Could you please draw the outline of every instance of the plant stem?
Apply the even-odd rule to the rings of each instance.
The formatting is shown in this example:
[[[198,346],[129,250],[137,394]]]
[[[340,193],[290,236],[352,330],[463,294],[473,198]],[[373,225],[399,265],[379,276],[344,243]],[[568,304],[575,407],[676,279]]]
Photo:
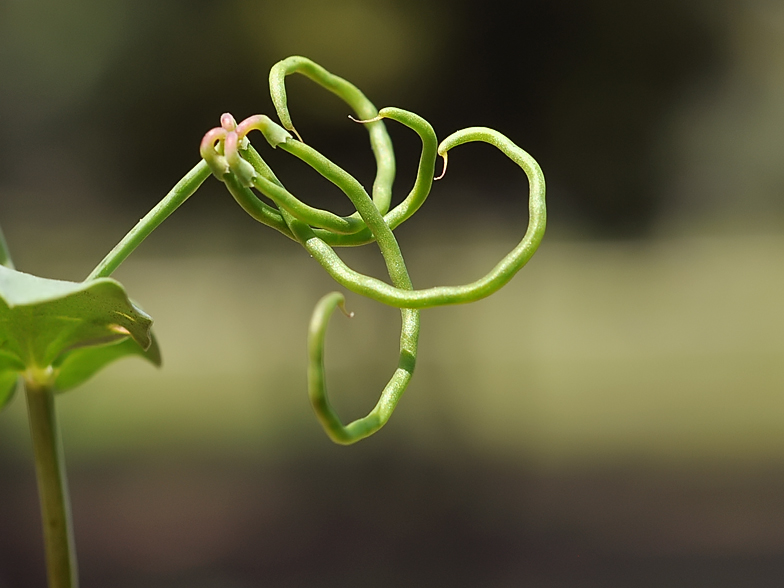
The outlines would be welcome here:
[[[14,269],[14,265],[10,255],[10,253],[1,227],[0,229],[0,264],[10,269]]]
[[[48,386],[40,386],[26,380],[25,385],[31,434],[34,452],[43,526],[49,584],[49,588],[78,588],[77,568],[64,459],[60,433],[56,419],[53,389]]]
[[[190,170],[154,208],[137,223],[134,227],[109,253],[90,274],[85,281],[110,276],[128,256],[141,244],[143,240],[195,192],[211,173],[210,169],[205,161],[201,160],[195,167]]]

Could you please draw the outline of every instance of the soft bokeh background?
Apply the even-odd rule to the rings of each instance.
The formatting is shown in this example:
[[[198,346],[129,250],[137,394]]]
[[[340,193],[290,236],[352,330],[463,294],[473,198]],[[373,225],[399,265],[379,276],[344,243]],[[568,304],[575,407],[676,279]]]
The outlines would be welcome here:
[[[776,0],[623,2],[619,0],[427,1],[308,0],[264,1],[1,0],[0,7],[0,216],[19,269],[51,277],[81,280],[117,241],[197,161],[199,140],[225,110],[239,117],[272,110],[265,82],[270,65],[289,54],[304,54],[359,85],[379,106],[398,105],[427,117],[441,137],[467,125],[498,127],[537,158],[548,176],[549,232],[534,260],[500,293],[478,304],[424,311],[420,359],[413,383],[388,426],[375,437],[347,449],[330,444],[311,413],[305,391],[305,332],[312,305],[335,285],[299,247],[248,218],[213,179],[115,274],[154,317],[166,360],[160,372],[136,359],[120,363],[59,401],[69,466],[83,588],[307,586],[668,587],[779,586],[784,570],[784,4]],[[449,173],[417,216],[397,231],[417,287],[475,280],[518,241],[527,217],[522,173],[488,146],[470,145],[451,154]],[[0,588],[44,586],[43,553],[24,403],[20,397],[0,417]],[[396,363],[398,312],[350,295],[355,320],[334,319],[328,341],[329,383],[338,408],[347,419],[367,412]],[[364,135],[338,100],[295,77],[289,84],[293,117],[305,139],[370,184],[374,169]],[[286,184],[307,201],[348,213],[346,198],[281,153],[263,151]],[[419,140],[401,127],[389,126],[399,152],[398,199],[414,179]],[[351,264],[384,276],[373,246],[344,253]]]

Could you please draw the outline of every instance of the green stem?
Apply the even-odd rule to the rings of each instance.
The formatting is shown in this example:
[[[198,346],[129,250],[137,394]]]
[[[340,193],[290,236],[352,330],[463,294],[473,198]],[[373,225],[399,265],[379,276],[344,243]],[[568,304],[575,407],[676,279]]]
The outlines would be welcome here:
[[[109,253],[88,276],[86,281],[110,276],[129,255],[142,243],[145,238],[193,194],[212,172],[206,162],[202,160],[183,177],[161,201],[144,217],[137,224]]]
[[[3,233],[2,228],[0,228],[0,264],[10,269],[14,269],[14,265],[12,260],[8,246]]]
[[[78,588],[77,568],[64,459],[59,429],[56,419],[52,387],[36,385],[28,381],[26,387],[29,420],[34,451],[43,526],[49,584],[49,588]]]

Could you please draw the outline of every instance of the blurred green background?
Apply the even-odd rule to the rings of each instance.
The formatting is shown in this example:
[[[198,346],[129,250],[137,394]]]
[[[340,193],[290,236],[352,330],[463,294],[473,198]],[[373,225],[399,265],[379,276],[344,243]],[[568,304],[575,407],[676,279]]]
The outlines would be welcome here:
[[[473,305],[424,311],[418,372],[392,420],[378,435],[348,449],[331,445],[306,401],[305,336],[312,305],[335,285],[300,247],[248,218],[214,179],[154,234],[115,275],[155,319],[165,358],[161,371],[130,359],[59,399],[84,587],[417,586],[561,587],[626,586],[779,586],[784,573],[784,128],[784,4],[773,0],[622,2],[618,0],[428,1],[44,1],[3,0],[0,14],[0,217],[19,270],[80,281],[131,226],[198,160],[199,139],[228,110],[238,118],[272,111],[266,83],[269,67],[289,54],[303,54],[357,84],[378,106],[395,105],[427,117],[441,138],[466,125],[498,128],[539,160],[548,180],[549,233],[533,261],[500,293]],[[525,181],[520,171],[487,146],[469,145],[450,154],[450,170],[420,212],[397,231],[416,287],[463,283],[481,276],[518,241],[526,221]],[[38,587],[46,581],[24,402],[19,397],[0,417],[0,588]],[[334,318],[328,337],[328,382],[344,419],[365,414],[395,367],[399,312],[348,295],[355,319]],[[365,135],[339,100],[294,77],[288,86],[293,118],[305,139],[369,185],[375,171]],[[309,202],[348,214],[349,204],[337,190],[254,138],[288,187]],[[390,123],[398,154],[397,199],[403,198],[415,176],[419,145],[416,136]],[[377,251],[371,247],[340,252],[357,268],[384,277]]]

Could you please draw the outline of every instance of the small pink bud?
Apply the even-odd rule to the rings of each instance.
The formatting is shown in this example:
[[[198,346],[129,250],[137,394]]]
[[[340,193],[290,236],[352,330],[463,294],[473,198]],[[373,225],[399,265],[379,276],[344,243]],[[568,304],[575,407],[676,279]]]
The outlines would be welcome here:
[[[228,132],[232,132],[236,129],[237,125],[235,118],[229,113],[223,113],[220,119],[221,127]]]

